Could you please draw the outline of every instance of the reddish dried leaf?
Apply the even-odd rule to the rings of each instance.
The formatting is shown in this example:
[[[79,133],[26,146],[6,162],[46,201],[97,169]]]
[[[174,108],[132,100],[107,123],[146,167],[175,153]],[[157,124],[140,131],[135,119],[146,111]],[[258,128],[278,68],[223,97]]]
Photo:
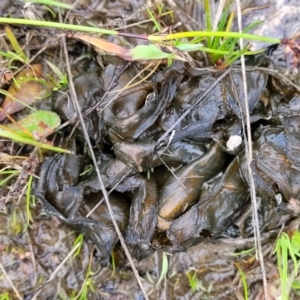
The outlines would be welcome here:
[[[76,33],[72,36],[86,42],[110,54],[119,56],[121,58],[125,60],[132,60],[132,58],[128,55],[128,51],[127,49],[105,40],[100,38],[96,38],[92,36],[85,35],[80,33]]]
[[[16,76],[15,80],[8,89],[8,93],[13,97],[6,96],[3,102],[1,107],[4,112],[0,111],[0,122],[6,118],[6,114],[10,115],[23,109],[27,106],[32,104],[38,99],[43,98],[50,89],[50,87],[43,84],[34,78],[43,79],[42,72],[42,64],[36,64],[31,66],[32,68],[29,67],[22,71]],[[12,97],[18,99],[19,101],[13,99]],[[26,105],[22,104],[25,103]]]

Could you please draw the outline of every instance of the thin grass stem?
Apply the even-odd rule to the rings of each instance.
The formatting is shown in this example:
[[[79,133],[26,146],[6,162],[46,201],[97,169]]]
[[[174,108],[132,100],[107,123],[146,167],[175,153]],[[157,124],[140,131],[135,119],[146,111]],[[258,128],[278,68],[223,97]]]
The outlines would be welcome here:
[[[45,27],[63,29],[71,30],[76,31],[82,31],[86,32],[113,35],[117,35],[131,37],[139,39],[147,39],[154,42],[161,41],[165,41],[175,39],[194,37],[225,37],[240,38],[259,41],[276,44],[282,41],[278,38],[274,38],[244,33],[233,32],[219,31],[194,31],[177,33],[169,34],[154,34],[149,36],[142,34],[141,35],[122,32],[100,28],[86,26],[54,22],[38,20],[34,20],[15,18],[8,18],[0,17],[0,23],[8,24],[12,24],[27,25]]]
[[[268,43],[272,43],[277,44],[281,42],[281,39],[255,35],[246,33],[231,32],[223,31],[193,31],[189,32],[185,32],[161,35],[155,34],[148,36],[148,40],[157,42],[158,41],[165,41],[175,39],[185,38],[200,37],[224,37],[241,38],[249,40],[253,40],[260,41]]]

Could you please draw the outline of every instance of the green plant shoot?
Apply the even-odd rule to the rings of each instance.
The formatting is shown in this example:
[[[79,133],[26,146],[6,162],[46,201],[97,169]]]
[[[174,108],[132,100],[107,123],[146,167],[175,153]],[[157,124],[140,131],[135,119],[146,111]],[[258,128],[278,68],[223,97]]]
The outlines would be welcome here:
[[[278,268],[281,282],[282,296],[282,300],[288,300],[289,292],[292,284],[289,279],[288,264],[288,260],[289,256],[291,257],[294,265],[293,276],[297,276],[298,273],[299,263],[296,257],[300,257],[299,249],[300,235],[299,231],[295,231],[292,237],[292,241],[287,233],[283,232],[278,239],[275,248],[274,253],[276,253],[277,259]]]
[[[164,252],[163,251],[162,263],[162,267],[160,276],[158,281],[157,284],[158,285],[166,278],[168,271],[168,258],[166,253]]]

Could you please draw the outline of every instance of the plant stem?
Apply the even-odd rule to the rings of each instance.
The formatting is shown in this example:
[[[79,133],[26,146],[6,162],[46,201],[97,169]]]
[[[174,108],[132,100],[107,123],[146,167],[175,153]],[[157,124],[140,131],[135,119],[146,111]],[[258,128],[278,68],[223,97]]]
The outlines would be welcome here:
[[[136,38],[141,39],[147,39],[154,42],[161,41],[165,41],[175,39],[194,37],[225,37],[240,38],[265,42],[274,44],[278,44],[282,41],[278,38],[273,38],[255,35],[244,33],[233,32],[219,31],[216,32],[212,31],[197,31],[185,32],[170,34],[163,34],[143,35],[134,34],[99,28],[86,26],[69,24],[54,22],[45,21],[14,18],[4,18],[0,17],[0,23],[8,24],[12,24],[27,25],[44,27],[64,29],[76,31],[80,31],[103,34],[124,36]]]
[[[15,18],[4,18],[0,17],[0,23],[11,24],[27,25],[45,27],[73,30],[76,31],[81,31],[113,35],[117,35],[118,33],[117,31],[87,26],[68,24],[64,23],[52,22],[40,20],[34,20]]]
[[[206,30],[208,31],[212,31],[211,15],[210,6],[210,1],[208,0],[204,0],[204,7],[206,23]],[[207,39],[207,44],[208,48],[211,48],[212,43],[212,39],[209,35]]]
[[[281,42],[281,39],[261,36],[251,34],[234,32],[220,31],[192,31],[190,32],[185,32],[177,33],[162,35],[155,34],[148,36],[148,40],[157,42],[158,41],[165,41],[175,39],[194,37],[223,37],[240,38],[265,42],[270,43],[277,44]]]

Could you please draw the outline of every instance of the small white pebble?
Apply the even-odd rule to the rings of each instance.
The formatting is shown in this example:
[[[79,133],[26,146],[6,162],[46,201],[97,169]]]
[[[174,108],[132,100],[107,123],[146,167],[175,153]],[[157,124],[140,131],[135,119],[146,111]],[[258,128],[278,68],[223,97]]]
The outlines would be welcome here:
[[[281,194],[277,194],[275,195],[275,199],[276,201],[278,206],[280,206],[280,205],[282,201],[282,195]]]
[[[229,139],[226,144],[228,150],[232,151],[236,149],[242,142],[242,140],[241,136],[237,135],[232,135]]]

